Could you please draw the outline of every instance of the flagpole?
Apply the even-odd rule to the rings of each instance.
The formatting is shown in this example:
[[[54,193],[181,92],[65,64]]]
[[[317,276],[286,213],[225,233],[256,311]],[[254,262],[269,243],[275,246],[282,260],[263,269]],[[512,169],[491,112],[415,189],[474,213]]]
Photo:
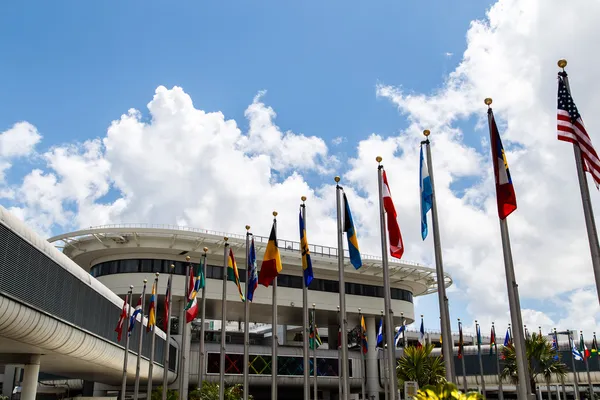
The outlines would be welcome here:
[[[127,303],[127,315],[125,323],[126,342],[124,355],[123,368],[122,382],[121,393],[121,400],[125,400],[126,389],[127,379],[127,370],[129,347],[129,322],[131,310],[131,305],[130,307],[131,302],[133,285],[130,285],[128,293],[126,298]]]
[[[593,385],[591,380],[590,369],[589,371],[588,357],[586,357],[585,352],[585,344],[582,346],[584,347],[582,357],[583,357],[586,369],[588,384],[588,388],[590,392],[590,399],[594,399],[594,394]],[[581,342],[585,342],[583,340],[583,333],[584,332],[580,331]]]
[[[182,331],[181,351],[179,369],[179,400],[187,400],[187,396],[186,373],[188,372],[187,365],[187,361],[189,348],[187,344],[188,338],[187,320],[185,308],[189,299],[189,284],[190,266],[188,262],[185,269],[186,274],[185,281],[183,307],[182,306],[183,311],[180,315],[179,327]]]
[[[199,375],[198,389],[201,390],[203,384],[205,368],[205,330],[206,308],[206,281],[202,287],[201,308],[201,325],[200,334],[199,355],[198,370],[199,370],[198,377]],[[202,264],[201,266],[202,270],[202,276],[206,280],[206,261],[207,257],[208,247],[203,247]]]
[[[143,279],[144,285],[142,290],[141,299],[140,323],[138,348],[136,366],[136,372],[134,388],[134,400],[137,400],[139,396],[140,376],[141,359],[141,355],[143,342],[143,326],[144,316],[145,296],[147,281],[147,279]]]
[[[317,351],[316,339],[318,332],[318,328],[316,322],[316,306],[314,302],[312,305],[313,327],[314,331],[313,354],[313,363],[314,385],[314,400],[318,400],[318,387],[317,383],[318,373],[317,358],[317,354],[316,349]]]
[[[437,203],[434,179],[434,175],[431,151],[429,138],[430,134],[429,129],[422,132],[426,139],[420,143],[425,144],[427,161],[427,166],[431,184],[432,193],[431,197],[432,205],[431,204],[433,230],[434,250],[436,266],[436,274],[439,306],[440,312],[442,337],[446,337],[450,340],[443,341],[442,346],[443,352],[450,356],[444,357],[444,361],[446,372],[446,380],[453,383],[455,375],[453,359],[453,346],[449,308],[447,294],[446,296],[445,282],[439,225],[437,207]]]
[[[366,376],[366,366],[364,352],[364,333],[362,329],[362,322],[363,316],[362,318],[361,308],[358,308],[359,320],[361,334],[360,339],[361,368],[362,375],[361,384],[361,388],[362,400],[366,399],[366,390],[365,386]]]
[[[151,350],[149,364],[148,373],[147,394],[146,399],[150,400],[153,387],[153,367],[155,355],[156,328],[156,319],[158,292],[158,288],[159,272],[156,272],[155,275],[154,289],[156,297],[155,298],[155,311],[155,322],[152,327]]]
[[[465,362],[464,340],[462,332],[462,324],[460,320],[460,318],[458,318],[458,323],[460,335],[459,343],[461,354],[462,375],[463,377],[463,389],[465,393],[465,395],[468,391],[467,379],[466,375]]]
[[[563,396],[565,400],[567,399],[566,388],[564,380],[564,376],[561,375],[560,377],[561,381],[562,389]],[[556,349],[558,355],[559,348],[557,332],[556,328],[553,328],[554,336],[554,338],[556,341],[557,348]]]
[[[338,360],[338,377],[339,375],[338,384],[338,393],[339,399],[342,399],[343,392],[342,389],[342,367],[341,344],[341,326],[340,311],[340,307],[338,304],[337,309],[338,334],[337,340]]]
[[[227,279],[228,257],[229,244],[228,243],[228,237],[224,237],[224,254],[223,269],[222,292],[222,303],[221,334],[220,359],[219,393],[219,399],[224,400],[225,392],[225,366],[226,334],[226,324],[227,302]]]
[[[476,326],[477,339],[478,347],[478,352],[479,364],[480,374],[482,385],[482,394],[485,399],[486,395],[486,388],[485,383],[483,366],[481,348],[481,337],[480,326],[477,321],[478,320],[475,320]]]
[[[303,272],[302,281],[303,309],[303,364],[304,386],[304,400],[310,400],[310,390],[309,379],[310,375],[308,343],[308,337],[307,333],[308,329],[308,293],[305,278]],[[302,204],[300,205],[302,217],[304,223],[304,227],[306,230],[306,206],[305,208],[306,195],[301,197]]]
[[[504,259],[506,279],[510,313],[513,326],[517,327],[513,334],[513,342],[515,346],[516,360],[519,386],[517,390],[518,400],[524,400],[529,399],[531,392],[531,386],[529,378],[529,373],[526,360],[525,343],[523,336],[521,311],[519,303],[518,286],[516,282],[508,227],[506,219],[499,218]],[[492,98],[486,98],[484,102],[488,107],[488,119],[490,135],[490,142],[493,143],[494,138],[492,132],[492,122],[493,114],[491,110]],[[495,158],[492,162],[496,163]]]
[[[579,184],[589,244],[597,292],[600,302],[600,248],[597,230],[588,186],[581,154],[581,149],[577,143],[573,143],[573,147]],[[567,90],[571,93],[567,74],[564,69],[567,64],[566,60],[562,59],[558,61],[558,65],[562,70],[561,74]]]
[[[575,400],[579,400],[580,398],[578,375],[576,369],[576,365],[574,356],[573,351],[573,347],[574,345],[572,339],[570,330],[567,330],[566,332],[568,336],[569,342],[569,351],[571,354],[572,368],[574,376],[574,392],[575,390],[574,398]]]
[[[401,312],[401,317],[402,325],[404,329],[402,335],[403,345],[403,349],[406,349],[406,328],[405,323],[406,323],[405,319],[404,314],[405,313]]]
[[[340,194],[342,188],[339,184],[340,176],[335,176],[336,188],[337,217],[338,239],[338,250],[339,296],[340,308],[341,336],[342,366],[341,371],[344,400],[348,400],[348,359],[347,336],[346,305],[345,300],[345,287],[344,264],[344,256],[343,241],[342,237],[343,233],[342,222],[342,214]]]
[[[250,343],[249,338],[249,306],[250,302],[248,299],[248,293],[250,273],[249,261],[250,247],[250,237],[251,233],[249,231],[251,227],[246,224],[246,268],[245,291],[246,300],[244,306],[244,355],[243,398],[244,400],[248,400],[249,388],[249,347]]]
[[[492,322],[492,326],[494,337],[494,347],[495,351],[496,363],[498,379],[498,399],[500,400],[504,400],[502,382],[502,376],[500,366],[499,356],[497,344],[497,336],[496,334],[494,322]]]
[[[278,383],[277,379],[278,371],[278,336],[277,332],[278,318],[277,287],[277,277],[274,277],[272,284],[272,345],[271,380],[271,400],[277,400],[278,394]],[[274,222],[273,223],[276,234],[277,229],[276,222],[277,211],[273,211]]]
[[[162,400],[167,400],[168,382],[169,360],[171,333],[171,323],[170,323],[172,308],[172,281],[174,266],[174,264],[170,264],[170,274],[169,279],[167,285],[168,291],[168,295],[166,300],[168,304],[166,327],[166,340],[164,352],[163,375],[162,396]]]
[[[391,293],[389,273],[388,254],[388,248],[386,236],[386,231],[385,210],[383,202],[383,165],[381,165],[382,157],[378,156],[376,160],[378,163],[378,180],[379,196],[380,222],[382,257],[383,280],[384,286],[385,327],[386,335],[388,344],[387,353],[388,353],[387,362],[389,373],[389,389],[392,400],[397,400],[398,385],[397,380],[392,379],[392,374],[395,369],[396,359],[394,346],[389,345],[393,338],[393,320],[391,304]]]
[[[597,359],[597,362],[600,370],[600,353],[599,355],[597,351],[595,358]],[[596,343],[596,348],[597,346],[596,332],[593,332],[594,343]]]

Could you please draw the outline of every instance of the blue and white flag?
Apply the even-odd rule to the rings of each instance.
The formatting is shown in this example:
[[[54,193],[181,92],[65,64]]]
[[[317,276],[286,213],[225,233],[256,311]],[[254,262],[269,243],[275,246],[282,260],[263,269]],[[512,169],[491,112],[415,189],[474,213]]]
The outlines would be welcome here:
[[[383,348],[383,317],[381,317],[380,323],[378,328],[377,337],[376,347],[379,348]]]
[[[572,347],[572,354],[575,360],[579,361],[583,361],[583,357],[580,351],[576,348],[575,343],[576,342],[573,342]]]
[[[397,347],[400,340],[405,329],[405,325],[401,325],[395,335],[394,340],[394,346]]]
[[[427,213],[432,207],[432,186],[427,164],[424,159],[423,154],[423,148],[421,145],[420,156],[420,191],[421,203],[421,232],[423,241],[427,236],[428,232],[427,217]]]
[[[422,317],[421,319],[421,323],[419,332],[418,347],[420,347],[424,345],[425,343],[425,339],[424,322]]]

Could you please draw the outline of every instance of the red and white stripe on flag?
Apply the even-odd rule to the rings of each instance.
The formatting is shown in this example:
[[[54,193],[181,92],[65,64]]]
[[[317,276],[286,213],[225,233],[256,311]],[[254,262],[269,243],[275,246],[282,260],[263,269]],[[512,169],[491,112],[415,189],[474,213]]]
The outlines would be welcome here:
[[[391,256],[399,259],[403,256],[404,249],[402,237],[397,218],[396,212],[389,187],[385,170],[383,172],[383,193],[382,193],[384,208],[387,215],[387,228],[388,232]]]

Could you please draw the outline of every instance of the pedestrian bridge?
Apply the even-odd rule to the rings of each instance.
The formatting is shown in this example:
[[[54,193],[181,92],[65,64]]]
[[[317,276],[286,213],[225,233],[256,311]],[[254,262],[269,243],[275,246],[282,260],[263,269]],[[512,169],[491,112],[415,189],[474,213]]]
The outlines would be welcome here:
[[[118,342],[115,328],[123,306],[123,300],[82,269],[53,246],[30,229],[4,208],[0,206],[0,365],[25,365],[22,399],[33,399],[39,371],[55,375],[114,385],[121,383],[125,340]],[[157,329],[153,380],[160,381],[163,375],[163,359],[167,346],[165,333]],[[128,360],[128,383],[134,383],[139,334],[131,334],[130,353]],[[150,347],[150,336],[145,333],[142,350],[141,375],[142,383],[148,378]],[[173,340],[170,345],[169,382],[175,381],[177,345]]]

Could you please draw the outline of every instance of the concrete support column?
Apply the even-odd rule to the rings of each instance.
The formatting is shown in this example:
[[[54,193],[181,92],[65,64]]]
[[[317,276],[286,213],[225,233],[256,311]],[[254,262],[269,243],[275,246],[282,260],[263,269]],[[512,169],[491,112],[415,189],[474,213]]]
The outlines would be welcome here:
[[[337,350],[338,348],[338,339],[339,327],[336,323],[335,325],[328,325],[328,345],[330,350]]]
[[[377,336],[375,316],[365,316],[365,321],[367,329],[368,349],[366,356],[366,384],[367,398],[370,399],[374,398],[379,400],[379,394],[381,390],[379,381],[378,362],[378,352],[375,345]]]
[[[15,378],[17,367],[13,365],[5,365],[3,380],[2,391],[2,395],[9,398],[12,396],[12,392],[14,388]]]
[[[40,355],[31,355],[29,363],[25,364],[24,369],[23,380],[21,384],[21,400],[35,400],[36,395],[37,391],[38,381],[40,366]]]

